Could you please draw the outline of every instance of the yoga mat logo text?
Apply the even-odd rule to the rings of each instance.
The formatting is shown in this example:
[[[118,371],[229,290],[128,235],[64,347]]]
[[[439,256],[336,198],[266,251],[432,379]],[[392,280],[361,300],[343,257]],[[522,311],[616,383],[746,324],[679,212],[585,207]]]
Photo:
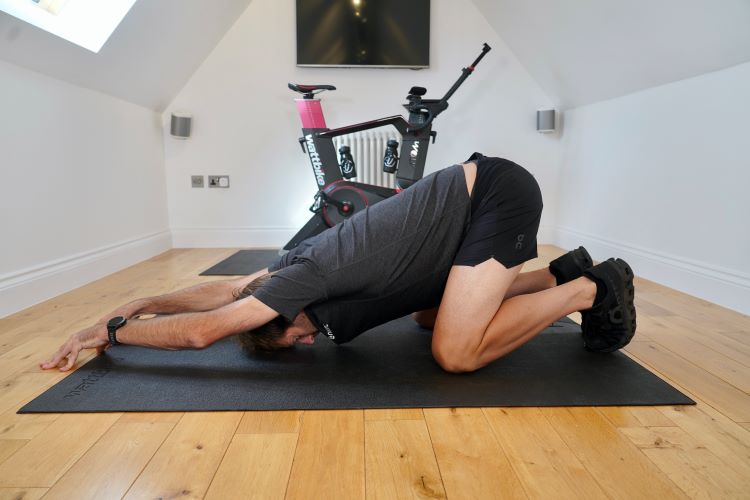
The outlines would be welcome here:
[[[94,370],[81,381],[81,383],[74,387],[71,391],[66,394],[63,398],[68,398],[78,396],[87,390],[107,374],[109,373],[109,369],[101,369],[97,370]]]

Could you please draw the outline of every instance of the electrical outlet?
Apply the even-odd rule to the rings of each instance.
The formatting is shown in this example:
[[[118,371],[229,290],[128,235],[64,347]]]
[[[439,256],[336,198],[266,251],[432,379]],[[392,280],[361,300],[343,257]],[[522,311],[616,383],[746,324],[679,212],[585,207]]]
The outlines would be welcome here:
[[[229,176],[227,175],[208,175],[208,184],[209,188],[230,188]]]
[[[203,188],[204,186],[204,176],[200,175],[195,175],[191,176],[191,184],[193,188]]]

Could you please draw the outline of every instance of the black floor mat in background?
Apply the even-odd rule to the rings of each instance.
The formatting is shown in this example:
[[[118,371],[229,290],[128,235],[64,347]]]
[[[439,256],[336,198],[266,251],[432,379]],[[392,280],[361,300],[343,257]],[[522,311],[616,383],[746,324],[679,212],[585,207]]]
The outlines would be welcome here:
[[[241,250],[231,256],[199,274],[203,276],[245,276],[267,267],[279,259],[279,254],[277,249],[263,249],[259,250]]]

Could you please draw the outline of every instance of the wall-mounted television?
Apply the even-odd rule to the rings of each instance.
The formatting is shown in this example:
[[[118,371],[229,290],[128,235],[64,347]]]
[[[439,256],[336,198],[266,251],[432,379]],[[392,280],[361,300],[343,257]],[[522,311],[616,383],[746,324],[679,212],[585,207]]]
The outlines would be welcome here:
[[[297,66],[369,67],[391,67],[424,68],[429,67],[430,0],[296,0]]]

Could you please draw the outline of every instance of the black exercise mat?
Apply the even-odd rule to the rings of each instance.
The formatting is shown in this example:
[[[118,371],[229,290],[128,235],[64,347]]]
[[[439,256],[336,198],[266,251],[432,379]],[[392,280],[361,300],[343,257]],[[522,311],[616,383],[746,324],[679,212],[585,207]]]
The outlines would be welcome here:
[[[202,276],[242,276],[251,274],[267,267],[279,259],[279,254],[277,249],[260,249],[256,250],[241,250],[231,256],[199,274]]]
[[[506,406],[583,406],[695,404],[690,399],[621,353],[601,354],[587,352],[582,346],[579,326],[567,319],[557,322],[533,340],[505,357],[474,373],[452,374],[442,371],[432,358],[430,348],[431,331],[418,328],[408,317],[381,326],[345,345],[338,346],[319,335],[314,345],[271,353],[246,355],[233,338],[227,338],[202,351],[164,351],[122,345],[111,348],[86,364],[22,408],[19,413],[52,412],[262,410]]]

